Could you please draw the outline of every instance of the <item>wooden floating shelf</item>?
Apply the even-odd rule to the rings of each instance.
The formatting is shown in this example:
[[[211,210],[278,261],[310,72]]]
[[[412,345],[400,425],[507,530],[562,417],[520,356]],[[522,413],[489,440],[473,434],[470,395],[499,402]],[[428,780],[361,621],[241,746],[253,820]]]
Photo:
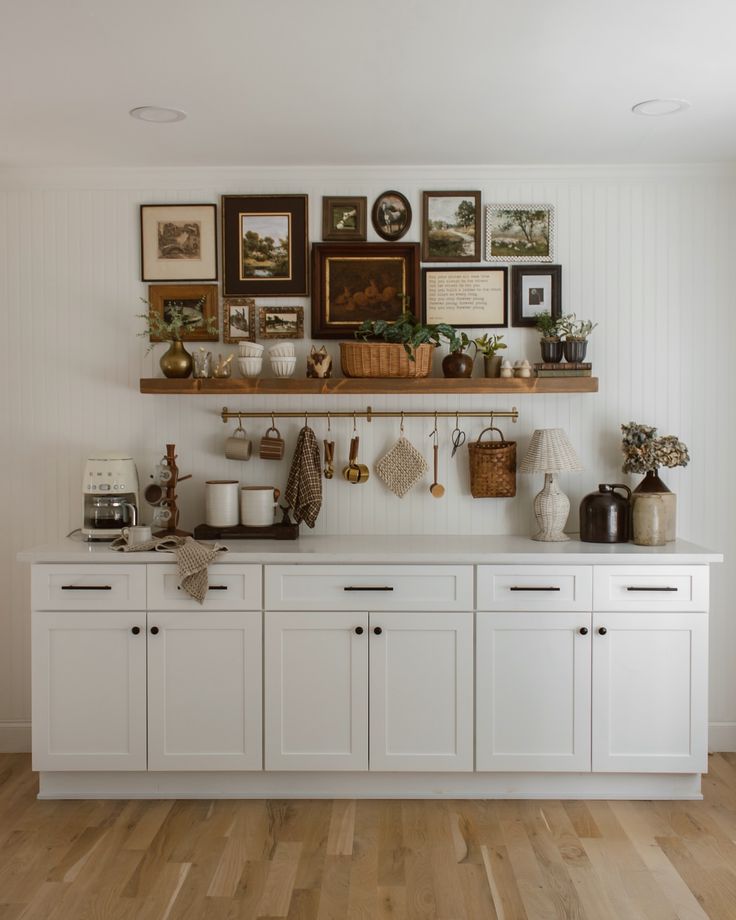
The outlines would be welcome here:
[[[211,379],[184,379],[150,378],[140,380],[140,392],[144,394],[163,395],[314,395],[327,394],[352,395],[405,394],[409,395],[466,394],[484,395],[527,394],[594,393],[598,391],[598,377],[508,378],[483,378],[455,379],[427,377],[420,378],[331,378],[326,380],[299,378]]]

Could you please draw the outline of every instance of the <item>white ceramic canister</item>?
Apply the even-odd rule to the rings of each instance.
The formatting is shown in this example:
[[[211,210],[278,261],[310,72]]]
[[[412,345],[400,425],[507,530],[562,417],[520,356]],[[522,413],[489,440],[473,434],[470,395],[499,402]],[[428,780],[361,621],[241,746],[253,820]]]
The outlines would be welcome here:
[[[237,526],[239,522],[238,495],[239,485],[237,480],[214,480],[205,482],[205,522],[208,526],[219,527],[226,527]]]
[[[271,486],[245,486],[240,489],[240,519],[242,524],[248,526],[263,527],[273,525],[275,510],[278,506],[279,490]]]

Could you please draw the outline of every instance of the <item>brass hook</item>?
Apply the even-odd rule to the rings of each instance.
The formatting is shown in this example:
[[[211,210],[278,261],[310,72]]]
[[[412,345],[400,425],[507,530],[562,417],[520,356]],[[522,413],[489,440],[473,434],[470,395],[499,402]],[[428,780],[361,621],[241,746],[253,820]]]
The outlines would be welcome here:
[[[305,428],[308,427],[308,411],[305,410],[304,419],[304,426]]]
[[[330,413],[328,410],[327,415],[327,430],[329,434],[331,431],[331,422]]]
[[[356,413],[354,410],[353,415],[353,432],[357,431]]]
[[[274,429],[276,428],[275,423],[275,418],[273,410],[271,413],[271,418],[272,426],[270,426]]]
[[[404,412],[402,409],[401,413],[400,430],[400,431],[403,435],[404,431]]]

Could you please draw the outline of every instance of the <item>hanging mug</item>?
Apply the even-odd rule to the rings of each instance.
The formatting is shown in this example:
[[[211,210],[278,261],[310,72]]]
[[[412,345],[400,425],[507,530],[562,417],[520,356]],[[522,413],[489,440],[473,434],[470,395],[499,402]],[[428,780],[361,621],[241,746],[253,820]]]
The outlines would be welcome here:
[[[225,442],[225,457],[234,460],[246,461],[250,459],[252,450],[252,443],[248,438],[245,430],[240,423],[239,423],[232,436],[227,438]]]
[[[261,439],[259,446],[259,456],[261,459],[280,460],[284,457],[285,443],[276,427],[272,426],[267,430],[265,434]]]

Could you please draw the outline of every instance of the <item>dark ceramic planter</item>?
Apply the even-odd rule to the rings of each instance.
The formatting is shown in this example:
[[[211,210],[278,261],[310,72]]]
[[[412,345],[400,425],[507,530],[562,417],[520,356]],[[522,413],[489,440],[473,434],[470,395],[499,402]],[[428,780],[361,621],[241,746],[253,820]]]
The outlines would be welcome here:
[[[571,363],[576,363],[584,361],[587,349],[587,341],[566,340],[562,343],[565,360]]]
[[[502,357],[495,355],[491,356],[484,356],[484,373],[486,378],[497,378],[500,376],[500,372],[502,361]]]
[[[560,341],[554,341],[541,339],[540,344],[542,359],[543,363],[561,363],[563,354],[563,343]]]
[[[470,378],[472,375],[474,360],[472,357],[463,353],[458,352],[449,354],[443,359],[442,366],[443,373],[446,378]]]

